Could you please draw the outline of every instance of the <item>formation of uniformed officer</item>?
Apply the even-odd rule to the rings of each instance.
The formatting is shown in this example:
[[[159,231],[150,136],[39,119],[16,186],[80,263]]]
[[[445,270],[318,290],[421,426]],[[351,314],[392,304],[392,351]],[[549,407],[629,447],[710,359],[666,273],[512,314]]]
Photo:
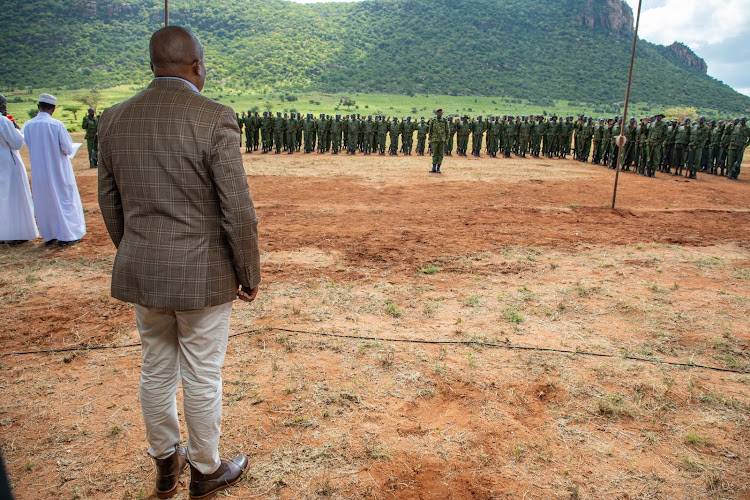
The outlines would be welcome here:
[[[577,119],[571,116],[496,116],[471,118],[467,116],[440,118],[439,123],[446,123],[445,140],[432,141],[431,125],[437,119],[415,121],[410,116],[401,121],[398,117],[349,115],[332,117],[321,113],[317,119],[294,112],[289,116],[265,111],[261,118],[257,111],[238,116],[238,125],[245,135],[245,151],[250,153],[261,148],[263,153],[285,151],[291,154],[304,146],[304,153],[339,153],[342,149],[353,156],[358,152],[369,154],[411,155],[415,131],[417,135],[416,152],[423,156],[427,147],[436,161],[452,155],[454,145],[459,156],[467,156],[471,137],[472,155],[481,156],[483,144],[490,157],[502,156],[564,158],[572,154],[575,160],[603,165],[614,169],[619,155],[618,138],[621,134],[627,138],[622,153],[622,171],[631,171],[652,177],[658,172],[696,177],[698,171],[737,179],[745,149],[750,143],[746,118],[731,120],[711,121],[701,118],[694,122],[688,118],[680,123],[665,120],[663,114],[641,119],[616,117],[596,120],[581,114]],[[95,125],[84,117],[84,126],[95,131]],[[435,147],[440,147],[439,158],[435,156]]]
[[[654,177],[656,171],[679,176],[684,175],[695,180],[698,171],[738,179],[745,150],[750,144],[750,129],[745,118],[731,120],[709,121],[702,117],[695,121],[688,117],[681,121],[665,121],[663,113],[642,119],[638,123],[633,116],[621,131],[627,140],[623,150],[622,170],[635,172],[645,176]],[[620,133],[615,120],[605,124],[601,119],[599,125],[594,125],[593,132],[594,154],[593,163],[598,164],[602,162],[611,168],[615,168],[618,152],[615,140]],[[576,152],[576,160],[587,161],[589,153],[587,143],[589,132],[587,126],[581,125],[582,148]]]

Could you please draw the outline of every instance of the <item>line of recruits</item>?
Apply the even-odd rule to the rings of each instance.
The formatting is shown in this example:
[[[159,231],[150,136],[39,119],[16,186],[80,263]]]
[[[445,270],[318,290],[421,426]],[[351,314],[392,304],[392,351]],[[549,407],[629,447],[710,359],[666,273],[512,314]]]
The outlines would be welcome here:
[[[750,130],[746,118],[708,122],[704,117],[694,122],[688,117],[683,122],[665,121],[663,113],[639,120],[631,117],[622,129],[621,117],[597,120],[582,115],[578,117],[492,116],[487,119],[447,116],[448,136],[445,142],[445,155],[451,156],[455,147],[458,156],[467,156],[471,137],[471,155],[479,157],[484,150],[491,157],[503,156],[565,158],[570,156],[579,161],[595,163],[614,168],[619,150],[615,140],[622,133],[627,139],[623,156],[622,170],[653,177],[656,171],[695,178],[698,171],[725,176],[730,179],[738,179],[745,149],[750,143]],[[331,117],[322,113],[317,119],[310,113],[304,118],[299,113],[264,112],[261,117],[257,111],[237,114],[238,126],[245,131],[246,152],[258,151],[292,154],[297,151],[339,154],[342,150],[349,154],[412,154],[415,131],[417,136],[416,153],[424,156],[426,146],[430,143],[429,132],[430,121],[406,119],[401,121],[397,117],[349,115]]]

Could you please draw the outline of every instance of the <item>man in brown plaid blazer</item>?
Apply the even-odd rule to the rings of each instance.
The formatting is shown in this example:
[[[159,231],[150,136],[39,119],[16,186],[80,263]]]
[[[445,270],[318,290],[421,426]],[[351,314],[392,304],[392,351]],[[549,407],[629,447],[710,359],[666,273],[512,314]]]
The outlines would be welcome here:
[[[134,304],[142,345],[143,366],[141,372],[140,393],[150,455],[157,461],[156,495],[164,499],[177,493],[179,475],[189,462],[191,468],[190,499],[203,499],[239,481],[248,461],[241,455],[231,460],[220,460],[218,451],[222,403],[221,370],[225,356],[232,301],[237,297],[250,303],[257,295],[260,273],[256,217],[241,159],[237,121],[233,110],[199,94],[206,80],[202,46],[194,34],[178,26],[157,30],[150,42],[151,67],[156,77],[146,90],[102,113],[99,130],[99,203],[106,226],[117,249],[112,276],[112,297]],[[180,445],[180,433],[175,395],[182,380],[185,418],[188,430],[187,452]]]

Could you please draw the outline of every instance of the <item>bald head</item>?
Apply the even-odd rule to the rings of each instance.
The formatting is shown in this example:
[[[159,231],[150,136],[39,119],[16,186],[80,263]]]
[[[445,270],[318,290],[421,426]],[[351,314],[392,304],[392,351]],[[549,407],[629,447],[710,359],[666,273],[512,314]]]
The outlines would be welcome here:
[[[151,68],[156,77],[175,77],[182,78],[192,83],[201,91],[205,80],[205,68],[203,56],[203,46],[195,35],[190,31],[184,28],[176,26],[168,26],[157,31],[152,35],[149,48],[151,61]]]

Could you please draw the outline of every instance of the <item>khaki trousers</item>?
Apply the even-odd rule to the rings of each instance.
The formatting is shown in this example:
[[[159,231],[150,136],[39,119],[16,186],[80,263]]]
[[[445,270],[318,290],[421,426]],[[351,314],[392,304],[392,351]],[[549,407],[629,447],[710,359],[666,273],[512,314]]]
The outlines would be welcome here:
[[[226,351],[232,302],[195,311],[175,311],[135,305],[136,319],[141,339],[143,364],[141,369],[140,396],[150,455],[155,458],[167,458],[180,441],[176,394],[181,380],[183,385],[184,416],[188,431],[187,456],[192,465],[204,474],[211,474],[221,465],[218,450],[221,427],[222,405],[222,382],[221,371]]]

